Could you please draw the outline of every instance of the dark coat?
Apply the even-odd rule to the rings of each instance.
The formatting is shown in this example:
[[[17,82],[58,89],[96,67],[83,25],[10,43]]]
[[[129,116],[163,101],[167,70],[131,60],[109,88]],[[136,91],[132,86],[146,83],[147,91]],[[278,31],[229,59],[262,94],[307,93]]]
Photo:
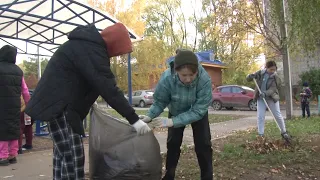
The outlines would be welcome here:
[[[116,84],[115,78],[110,68],[110,60],[108,56],[105,43],[100,34],[94,25],[75,28],[68,36],[69,40],[59,47],[50,60],[39,83],[38,84],[26,108],[26,113],[36,120],[50,121],[65,112],[67,121],[74,131],[79,134],[83,135],[84,133],[82,121],[89,112],[90,108],[100,94],[106,101],[106,102],[128,120],[131,124],[135,123],[139,118]]]
[[[21,69],[15,64],[16,61],[17,49],[13,47],[7,45],[0,48],[0,125],[0,141],[4,141],[15,140],[19,139],[20,133],[20,118],[21,102],[20,98],[21,94],[21,88],[23,73]]]

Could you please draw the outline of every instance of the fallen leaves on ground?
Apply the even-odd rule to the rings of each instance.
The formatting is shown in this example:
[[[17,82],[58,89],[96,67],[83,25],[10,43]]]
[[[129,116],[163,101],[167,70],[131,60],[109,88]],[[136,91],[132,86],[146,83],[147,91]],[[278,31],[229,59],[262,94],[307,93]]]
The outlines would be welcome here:
[[[242,146],[248,150],[250,150],[255,152],[258,154],[267,154],[276,151],[285,151],[292,150],[293,146],[290,146],[287,144],[282,140],[278,140],[268,141],[267,138],[261,137],[257,137],[257,139],[253,141],[249,141],[247,140],[245,144]]]

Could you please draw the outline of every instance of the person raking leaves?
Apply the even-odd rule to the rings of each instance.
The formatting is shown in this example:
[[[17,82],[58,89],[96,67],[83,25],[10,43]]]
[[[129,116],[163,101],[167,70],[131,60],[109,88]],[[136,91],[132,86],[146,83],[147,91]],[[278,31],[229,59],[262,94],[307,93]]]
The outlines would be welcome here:
[[[201,180],[213,180],[212,151],[210,128],[208,120],[208,108],[212,101],[212,83],[209,75],[198,61],[197,56],[190,50],[181,49],[177,51],[174,61],[170,62],[170,67],[163,73],[156,87],[154,94],[154,102],[146,115],[140,116],[144,122],[148,122],[150,126],[157,127],[168,128],[166,167],[166,173],[162,180],[174,180],[176,169],[180,155],[180,147],[182,142],[185,126],[191,124],[193,132],[195,148],[201,172]],[[169,117],[158,117],[167,106],[169,110]]]
[[[277,73],[277,66],[275,61],[267,61],[265,65],[265,69],[256,72],[247,76],[247,81],[251,81],[254,79],[256,80],[258,87],[256,87],[254,99],[257,101],[257,113],[258,119],[257,123],[258,129],[258,136],[264,137],[265,120],[265,116],[267,105],[268,105],[272,113],[281,132],[281,135],[286,142],[289,143],[291,142],[291,137],[288,133],[286,129],[285,122],[280,110],[280,106],[279,99],[280,101],[279,91],[280,93],[281,80]],[[259,92],[258,88],[260,89],[261,93]]]

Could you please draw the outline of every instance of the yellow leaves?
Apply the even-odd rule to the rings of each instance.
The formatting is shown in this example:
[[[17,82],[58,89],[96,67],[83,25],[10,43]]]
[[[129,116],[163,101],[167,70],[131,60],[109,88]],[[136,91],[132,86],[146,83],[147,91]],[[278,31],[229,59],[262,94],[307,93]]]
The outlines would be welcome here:
[[[130,7],[124,11],[119,12],[116,16],[118,20],[125,24],[125,25],[131,29],[137,34],[141,37],[144,33],[145,29],[145,24],[141,17],[144,9],[146,0],[134,0]]]
[[[132,55],[132,57],[136,59],[137,62],[134,64],[135,68],[134,67],[133,73],[136,75],[134,81],[134,86],[139,87],[142,89],[148,89],[149,87],[149,80],[154,81],[156,82],[159,78],[161,74],[166,68],[165,64],[166,60],[171,54],[169,54],[173,52],[167,50],[164,42],[155,38],[151,37],[146,37],[144,41],[140,42],[135,46],[134,51]]]
[[[130,4],[122,0],[108,0],[104,1],[94,0],[87,0],[90,5],[98,8],[109,13],[109,14],[117,19],[125,25],[131,30],[139,36],[143,36],[145,29],[145,24],[142,18],[142,14],[144,10],[145,6],[146,0],[132,0]],[[116,77],[118,85],[121,89],[125,91],[127,90],[128,82],[127,55],[115,58],[112,58],[111,63],[111,68]],[[143,86],[149,82],[148,76],[144,73],[145,75],[140,74],[138,78],[136,73],[135,68],[137,64],[132,61],[132,84],[133,88]],[[138,59],[138,58],[133,56],[139,54],[139,60],[140,59],[150,56],[148,53],[143,53],[144,51],[139,48],[139,42],[134,49],[139,51],[139,53],[133,53],[132,60],[134,60],[134,58]],[[147,49],[150,47],[143,46]]]
[[[108,12],[108,13],[116,18],[136,33],[137,35],[142,36],[144,32],[145,28],[145,26],[144,22],[141,17],[144,9],[146,0],[132,0],[132,4],[128,4],[128,8],[125,4],[124,0],[107,0],[102,2],[98,0],[87,0],[89,4],[102,10]]]

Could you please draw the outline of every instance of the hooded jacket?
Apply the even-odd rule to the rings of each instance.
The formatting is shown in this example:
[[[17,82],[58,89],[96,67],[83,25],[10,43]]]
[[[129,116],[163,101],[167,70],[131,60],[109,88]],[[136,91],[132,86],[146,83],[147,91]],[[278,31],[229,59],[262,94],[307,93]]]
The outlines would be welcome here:
[[[192,123],[199,120],[203,118],[206,113],[208,112],[208,108],[212,102],[212,85],[210,77],[200,63],[198,66],[198,75],[191,84],[186,85],[181,82],[174,68],[174,64],[173,60],[170,64],[170,68],[165,71],[162,75],[158,83],[153,96],[154,98],[154,102],[147,114],[151,119],[155,118],[161,114],[166,107],[168,107],[170,113],[173,117],[173,125],[176,129],[176,127],[182,127]]]
[[[21,103],[20,99],[21,93],[21,86],[23,73],[21,69],[15,64],[16,61],[17,49],[11,46],[7,45],[0,48],[0,125],[0,141],[4,141],[15,140],[19,138],[20,134],[20,113]]]
[[[106,45],[102,37],[94,25],[76,27],[68,36],[69,40],[59,47],[50,60],[25,110],[27,114],[36,120],[50,121],[60,116],[64,112],[68,123],[72,128],[74,132],[84,136],[83,121],[89,111],[91,106],[100,94],[106,100],[108,104],[116,110],[132,124],[136,122],[139,118],[122,93],[116,84],[115,78],[110,68],[110,60],[108,56]]]

